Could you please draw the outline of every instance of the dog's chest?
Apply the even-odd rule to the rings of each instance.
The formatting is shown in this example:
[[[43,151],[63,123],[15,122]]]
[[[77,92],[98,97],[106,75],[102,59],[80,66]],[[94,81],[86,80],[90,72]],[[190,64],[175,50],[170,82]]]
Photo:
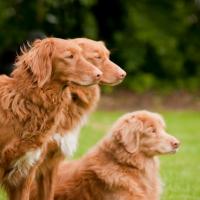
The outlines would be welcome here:
[[[38,162],[41,156],[42,152],[43,151],[39,148],[34,150],[26,152],[25,155],[24,155],[21,157],[13,164],[12,169],[8,176],[8,180],[14,184],[17,184],[18,180],[23,177],[26,177],[28,175],[31,168],[32,167]]]
[[[79,137],[80,130],[85,123],[87,122],[88,116],[86,113],[84,116],[82,116],[78,124],[73,129],[68,131],[63,135],[59,134],[60,133],[55,133],[53,136],[53,140],[57,141],[56,142],[59,146],[63,154],[67,157],[72,156],[74,153],[76,151]]]
[[[162,187],[159,175],[159,171],[158,166],[159,165],[158,160],[154,158],[146,163],[146,165],[145,170],[142,171],[140,175],[137,179],[139,182],[137,181],[138,187],[146,199],[160,200],[161,189]]]

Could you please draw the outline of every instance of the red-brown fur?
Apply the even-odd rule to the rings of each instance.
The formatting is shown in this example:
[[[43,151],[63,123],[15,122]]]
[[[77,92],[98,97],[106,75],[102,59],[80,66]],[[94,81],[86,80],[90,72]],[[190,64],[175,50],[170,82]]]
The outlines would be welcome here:
[[[83,125],[81,121],[82,121],[83,116],[87,116],[93,111],[97,104],[99,100],[99,86],[97,85],[89,87],[84,87],[73,85],[69,86],[70,92],[72,96],[72,101],[66,108],[63,113],[64,117],[58,127],[56,132],[62,135],[69,134],[70,131],[79,126]],[[126,74],[123,70],[109,59],[109,52],[103,43],[94,41],[84,38],[71,40],[76,42],[82,48],[84,53],[84,57],[95,66],[101,70],[103,74],[101,80],[101,84],[115,85],[121,82],[124,78]],[[53,193],[54,189],[53,182],[57,173],[57,167],[60,161],[64,160],[65,157],[62,153],[59,146],[53,141],[48,144],[47,153],[43,162],[40,166],[37,175],[38,195],[33,195],[37,192],[32,192],[32,199],[48,200],[53,199]],[[42,185],[43,189],[40,189]]]
[[[79,126],[81,117],[84,115],[88,115],[96,106],[98,102],[99,98],[99,86],[89,86],[89,88],[80,87],[76,86],[70,86],[70,93],[71,91],[73,101],[65,112],[63,113],[65,117],[60,125],[60,130],[62,130],[66,132],[66,133],[74,128],[74,127]],[[60,148],[56,142],[52,140],[52,141],[48,143],[47,152],[44,159],[38,169],[36,178],[38,185],[38,192],[37,197],[35,196],[36,192],[32,192],[33,196],[30,199],[52,199],[53,197],[54,186],[53,182],[57,173],[57,167],[60,161],[65,160],[65,155],[62,153]],[[63,130],[63,126],[65,129]],[[58,133],[62,133],[61,131]]]
[[[139,111],[127,114],[120,118],[114,125],[110,133],[98,144],[82,158],[76,161],[66,162],[61,163],[59,167],[58,174],[55,180],[55,195],[54,200],[108,200],[156,200],[160,199],[161,185],[159,178],[159,164],[156,156],[162,154],[171,153],[176,151],[179,145],[179,141],[165,132],[165,127],[164,122],[160,115],[146,111]]]
[[[16,68],[10,77],[4,76],[0,76],[0,150],[0,167],[1,183],[5,188],[8,193],[9,198],[13,200],[16,199],[22,200],[29,199],[29,191],[31,183],[33,179],[40,154],[46,143],[55,132],[57,126],[62,116],[63,105],[68,105],[71,101],[71,95],[69,90],[68,83],[73,81],[78,84],[87,85],[98,83],[101,76],[101,72],[91,64],[83,57],[81,48],[72,41],[55,38],[48,38],[43,40],[37,40],[29,50],[25,50],[18,58],[15,64]],[[30,156],[34,154],[34,159]]]
[[[85,58],[89,61],[95,66],[99,68],[103,73],[103,76],[101,77],[100,84],[107,85],[116,85],[122,82],[126,75],[126,72],[123,70],[117,65],[110,60],[110,51],[106,48],[105,44],[101,41],[95,41],[95,42],[89,39],[85,38],[79,38],[72,40],[74,41],[80,46],[81,46],[84,51],[83,52]]]

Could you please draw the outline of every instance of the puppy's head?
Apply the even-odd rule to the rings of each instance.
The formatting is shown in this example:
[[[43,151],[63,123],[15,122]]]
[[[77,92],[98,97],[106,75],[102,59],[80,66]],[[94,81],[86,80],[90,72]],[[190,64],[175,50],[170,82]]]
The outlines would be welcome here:
[[[47,38],[42,40],[36,40],[30,50],[23,55],[23,62],[29,67],[29,71],[31,71],[34,77],[35,82],[37,82],[39,87],[41,87],[46,83],[52,79],[65,83],[70,81],[80,85],[90,85],[98,83],[100,80],[102,73],[99,69],[95,67],[89,62],[84,58],[82,50],[76,43],[70,40],[67,40],[55,38]]]
[[[78,38],[73,40],[82,48],[84,53],[84,57],[95,66],[101,70],[103,74],[100,82],[101,84],[110,85],[116,85],[122,82],[126,75],[126,72],[113,62],[109,59],[110,54],[109,50],[106,48],[105,44],[101,41],[96,41],[84,38]]]
[[[127,152],[131,154],[138,153],[143,153],[148,156],[152,156],[162,154],[175,153],[179,147],[180,143],[176,138],[168,134],[165,130],[165,123],[163,119],[159,114],[146,111],[137,111],[132,113],[127,114],[120,118],[118,122],[114,126],[112,131],[112,135],[116,140]]]

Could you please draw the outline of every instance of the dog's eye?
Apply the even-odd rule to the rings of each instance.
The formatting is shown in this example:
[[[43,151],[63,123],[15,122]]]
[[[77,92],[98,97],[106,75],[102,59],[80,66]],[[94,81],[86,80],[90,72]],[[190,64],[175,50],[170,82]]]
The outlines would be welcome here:
[[[101,57],[102,56],[98,55],[94,58],[99,59],[101,59]]]
[[[156,128],[153,128],[152,126],[152,132],[156,133],[157,132]]]
[[[65,58],[68,59],[73,59],[74,57],[74,55],[72,54],[68,54],[70,55],[66,55]]]
[[[157,132],[156,128],[152,127],[148,127],[146,130],[147,132],[152,133],[156,133]]]

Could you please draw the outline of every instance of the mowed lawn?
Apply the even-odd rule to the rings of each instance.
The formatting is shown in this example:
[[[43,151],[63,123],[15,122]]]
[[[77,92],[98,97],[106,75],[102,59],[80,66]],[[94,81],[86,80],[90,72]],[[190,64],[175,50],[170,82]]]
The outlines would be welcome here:
[[[181,147],[179,152],[175,155],[169,155],[161,157],[161,175],[164,185],[164,191],[162,195],[162,200],[200,200],[200,112],[190,112],[186,111],[178,112],[165,112],[160,112],[164,117],[167,124],[167,128],[168,132],[172,134],[181,140]],[[97,143],[99,139],[103,137],[105,133],[107,133],[112,124],[117,118],[123,114],[122,112],[106,112],[98,111],[91,116],[86,127],[82,129],[79,143],[79,147],[74,157],[77,158],[84,154],[89,148]],[[0,200],[6,200],[5,196],[2,191],[0,198]]]

